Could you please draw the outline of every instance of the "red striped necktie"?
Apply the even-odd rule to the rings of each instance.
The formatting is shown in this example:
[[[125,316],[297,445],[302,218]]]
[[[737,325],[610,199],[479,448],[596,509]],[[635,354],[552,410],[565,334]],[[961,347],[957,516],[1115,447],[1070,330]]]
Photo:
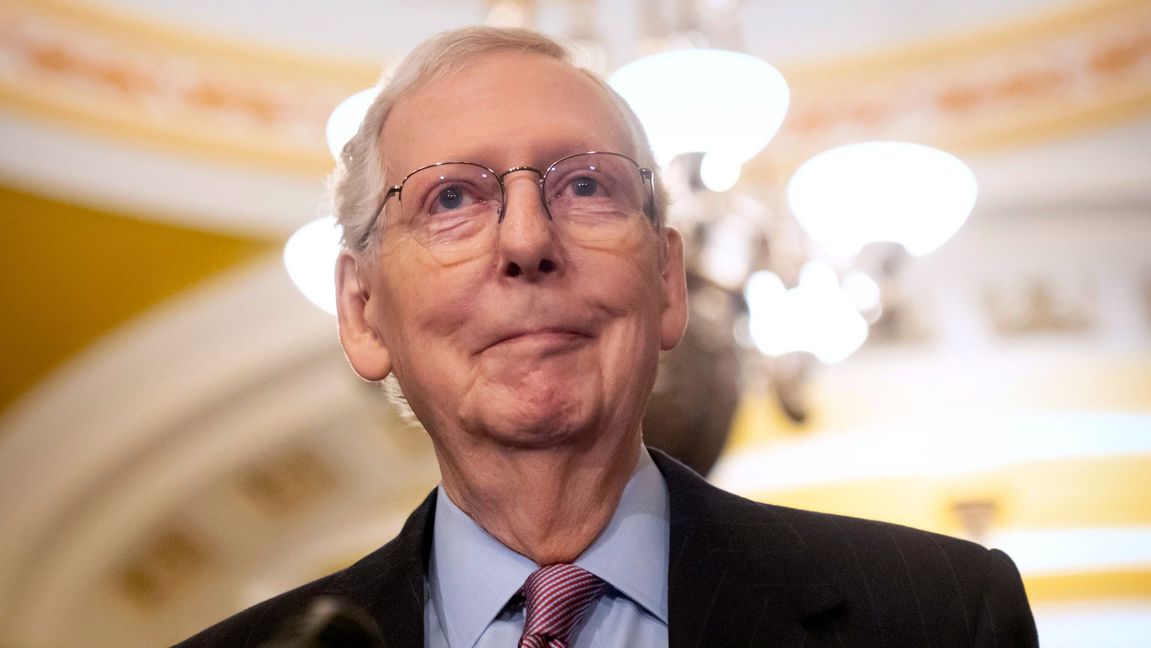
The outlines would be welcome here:
[[[519,648],[570,648],[569,637],[575,628],[589,612],[594,602],[603,592],[605,584],[600,578],[581,568],[570,564],[554,564],[539,569],[528,577],[523,587],[523,592],[526,599],[526,618],[524,631],[519,643]]]

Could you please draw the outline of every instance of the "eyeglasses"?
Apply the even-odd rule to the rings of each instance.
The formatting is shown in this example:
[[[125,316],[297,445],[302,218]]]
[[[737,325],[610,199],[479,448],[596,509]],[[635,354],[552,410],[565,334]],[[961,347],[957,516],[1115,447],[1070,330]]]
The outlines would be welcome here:
[[[408,174],[400,183],[389,188],[365,235],[366,242],[391,197],[395,194],[400,204],[399,218],[395,225],[439,257],[455,260],[471,252],[482,250],[503,219],[506,207],[504,177],[526,170],[536,174],[544,212],[563,236],[583,244],[607,244],[620,239],[646,219],[658,228],[653,212],[654,186],[653,173],[625,155],[605,152],[586,152],[563,157],[542,171],[531,166],[517,166],[500,173],[478,164],[465,162],[442,162],[422,167]]]

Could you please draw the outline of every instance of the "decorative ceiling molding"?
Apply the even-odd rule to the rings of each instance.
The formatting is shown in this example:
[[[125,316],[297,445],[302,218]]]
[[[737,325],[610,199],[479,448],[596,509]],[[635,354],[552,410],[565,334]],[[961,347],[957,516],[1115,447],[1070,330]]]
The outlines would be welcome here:
[[[15,1],[0,7],[0,106],[90,131],[195,155],[287,171],[322,174],[331,169],[322,130],[330,110],[343,98],[376,81],[376,67],[368,62],[322,61],[296,53],[274,52],[245,43],[216,40],[137,21],[65,0],[42,2]],[[779,137],[760,160],[800,160],[818,150],[853,139],[894,137],[969,149],[993,147],[1151,113],[1151,5],[1133,0],[1110,0],[988,31],[854,59],[783,67],[794,89],[791,115]]]
[[[288,55],[274,56],[241,43],[206,41],[171,33],[155,33],[114,21],[95,19],[66,2],[35,3],[15,2],[0,7],[0,104],[71,126],[174,150],[289,171],[323,174],[331,168],[322,130],[330,111],[346,96],[374,82],[375,73],[353,65],[327,64]]]
[[[940,43],[928,44],[865,59],[785,70],[793,93],[793,106],[780,134],[758,161],[759,178],[773,169],[789,170],[814,153],[844,143],[866,139],[899,139],[932,144],[963,152],[994,150],[1140,118],[1151,115],[1151,4],[1127,0],[1091,4],[1071,12]]]

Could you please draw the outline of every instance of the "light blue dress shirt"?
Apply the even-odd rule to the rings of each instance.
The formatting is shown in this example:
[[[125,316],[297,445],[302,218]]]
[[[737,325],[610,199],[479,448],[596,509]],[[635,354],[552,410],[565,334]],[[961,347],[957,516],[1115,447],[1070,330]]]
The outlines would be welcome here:
[[[667,647],[667,571],[669,548],[669,514],[666,482],[644,448],[637,466],[623,492],[619,506],[601,535],[573,563],[597,575],[610,585],[572,638],[572,648],[642,648]],[[515,648],[525,623],[523,605],[507,605],[538,565],[503,545],[450,501],[442,487],[438,489],[424,619],[426,644],[430,648]]]

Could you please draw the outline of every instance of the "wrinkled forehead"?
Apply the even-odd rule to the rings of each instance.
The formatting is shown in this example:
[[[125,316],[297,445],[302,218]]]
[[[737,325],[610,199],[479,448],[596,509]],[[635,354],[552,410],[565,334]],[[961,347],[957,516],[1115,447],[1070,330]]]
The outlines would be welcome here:
[[[418,166],[447,160],[474,161],[496,169],[519,165],[544,165],[570,153],[595,150],[620,152],[635,157],[637,148],[621,110],[605,86],[585,72],[561,60],[536,53],[497,51],[470,60],[461,68],[425,81],[397,102],[380,132],[380,144],[385,162],[385,175],[391,183]]]

